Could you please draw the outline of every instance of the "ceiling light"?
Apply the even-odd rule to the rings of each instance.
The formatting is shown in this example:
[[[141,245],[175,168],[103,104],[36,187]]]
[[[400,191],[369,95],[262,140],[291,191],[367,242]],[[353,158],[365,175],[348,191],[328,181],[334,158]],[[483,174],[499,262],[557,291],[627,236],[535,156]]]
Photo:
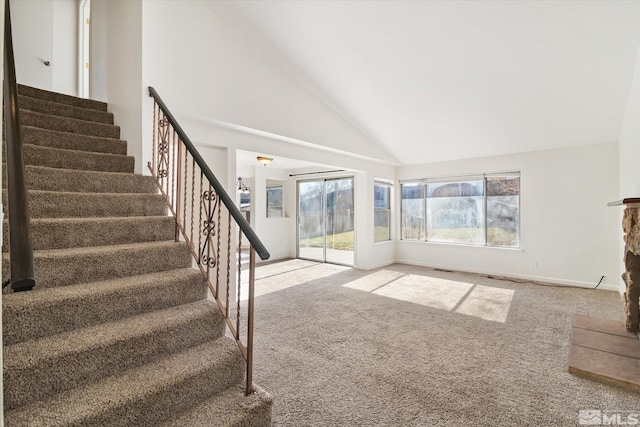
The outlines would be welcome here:
[[[257,156],[257,158],[258,162],[259,162],[265,166],[266,166],[272,162],[273,160],[272,158],[261,156]]]

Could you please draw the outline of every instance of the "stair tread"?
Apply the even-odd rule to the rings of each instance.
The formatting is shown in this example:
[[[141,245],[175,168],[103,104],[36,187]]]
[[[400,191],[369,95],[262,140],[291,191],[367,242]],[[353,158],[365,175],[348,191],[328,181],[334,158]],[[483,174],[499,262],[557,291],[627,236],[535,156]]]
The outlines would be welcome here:
[[[82,107],[26,95],[19,94],[18,102],[19,108],[48,113],[54,115],[74,118],[101,123],[113,124],[113,114],[109,112],[105,111]]]
[[[126,221],[130,222],[143,221],[168,220],[173,221],[173,217],[164,215],[162,216],[141,216],[119,217],[73,217],[51,218],[34,218],[30,220],[32,224],[35,222],[45,224],[77,223],[75,224],[91,223],[102,224],[106,221]],[[8,219],[4,219],[2,223],[6,224],[8,223]]]
[[[262,427],[271,426],[271,420],[270,416],[272,403],[272,395],[257,387],[254,394],[245,397],[245,388],[240,385],[235,385],[222,392],[211,397],[178,415],[169,421],[160,425],[160,427],[207,426],[225,427],[240,426]]]
[[[24,161],[25,165],[43,166],[56,169],[77,170],[83,170],[112,172],[133,173],[135,161],[134,157],[125,155],[106,153],[100,153],[69,149],[28,144],[23,144],[24,152]]]
[[[81,151],[96,152],[107,152],[117,154],[126,155],[127,151],[127,142],[120,139],[80,134],[37,127],[21,124],[21,130],[23,143],[30,143],[34,145],[47,146],[54,146],[60,148],[76,149]]]
[[[157,186],[153,177],[136,174],[129,172],[97,171],[78,169],[54,168],[35,165],[25,165],[28,190],[33,191],[43,191],[75,193],[132,194],[158,194]],[[2,180],[3,188],[6,188],[6,180]],[[69,186],[75,186],[75,191],[70,190]],[[1,167],[6,171],[6,164]],[[33,189],[34,185],[39,187]],[[121,190],[119,191],[108,191],[110,190]]]
[[[144,313],[139,315],[65,332],[59,334],[4,346],[4,362],[5,408],[11,409],[117,373],[124,369],[140,365],[220,337],[224,334],[224,321],[217,306],[211,301],[202,300]]]
[[[98,158],[103,158],[107,159],[111,158],[120,159],[124,159],[133,158],[133,156],[118,154],[111,153],[91,152],[88,151],[63,148],[42,146],[26,143],[22,146],[30,149],[34,149],[52,153],[60,153],[68,155],[75,154],[80,154],[88,156],[92,156]],[[70,170],[76,170],[72,169],[66,168]]]
[[[72,248],[41,250],[33,252],[36,287],[32,292],[37,292],[48,287],[66,286],[79,283],[106,280],[114,278],[189,267],[192,263],[192,258],[185,242],[161,241],[80,248]],[[10,276],[10,254],[4,253],[2,259],[2,270],[5,277]]]
[[[43,289],[37,292],[28,292],[10,293],[3,295],[2,299],[3,305],[3,309],[12,309],[17,312],[27,306],[42,306],[48,304],[70,299],[80,299],[89,295],[106,294],[136,286],[149,286],[153,287],[159,281],[163,279],[167,279],[172,276],[178,278],[185,278],[196,275],[201,277],[201,273],[193,268],[182,268],[169,271],[149,273],[106,280],[95,282],[81,283],[67,286]]]
[[[154,411],[165,407],[156,402],[148,402],[156,394],[169,394],[184,401],[188,392],[200,394],[201,390],[191,390],[176,394],[175,389],[186,386],[191,378],[205,376],[210,370],[225,372],[240,361],[239,350],[232,339],[225,337],[217,339],[162,358],[141,366],[132,368],[103,379],[18,408],[5,412],[5,421],[8,425],[43,425],[52,426],[75,425],[101,425],[105,416],[115,425],[140,425],[137,416],[143,414],[148,417],[163,416]],[[181,403],[186,406],[193,402],[167,401],[166,406],[176,405]],[[145,404],[150,404],[152,408],[144,409]],[[216,386],[208,383],[207,387]],[[118,415],[112,418],[111,413]]]
[[[149,216],[165,215],[167,211],[167,205],[162,195],[151,193],[122,193],[100,192],[82,192],[39,190],[28,190],[30,218],[77,217]],[[3,208],[6,212],[7,190],[3,189],[3,196]]]
[[[63,332],[74,329],[78,323],[88,326],[142,313],[195,301],[205,297],[206,287],[201,273],[197,270],[189,267],[129,276],[112,279],[39,289],[33,292],[10,293],[3,295],[4,337],[4,345]],[[118,305],[106,306],[113,301],[120,301]]]
[[[159,194],[137,193],[120,193],[98,192],[78,192],[62,191],[40,190],[28,190],[29,193],[39,193],[37,194],[45,193],[49,194],[72,195],[80,195],[93,197],[106,196],[126,197],[131,196],[137,196],[135,197],[144,196],[156,196],[163,197]]]
[[[219,313],[218,308],[209,301],[204,300],[144,313],[139,315],[91,326],[33,340],[26,341],[4,346],[5,355],[10,356],[4,363],[5,369],[27,369],[28,367],[46,360],[55,358],[65,354],[79,353],[88,349],[108,346],[114,342],[168,328],[173,324],[185,321],[188,318],[204,313]]]
[[[130,217],[120,217],[56,218],[36,218],[31,221],[31,230],[33,249],[40,250],[113,245],[120,244],[175,240],[175,221],[173,217],[167,216],[134,216]],[[8,235],[9,226],[7,218],[2,223],[4,234]],[[9,242],[6,238],[2,243],[2,251],[6,253],[9,249]]]
[[[77,133],[84,135],[104,137],[119,139],[120,135],[120,127],[116,125],[94,122],[73,118],[59,116],[25,109],[20,109],[20,116],[21,124],[25,124],[29,126],[60,131]]]
[[[93,109],[101,111],[107,111],[107,105],[105,102],[83,98],[42,89],[27,85],[22,84],[18,84],[18,95],[30,96],[38,99],[55,100],[54,102],[77,106],[84,105],[81,108]]]
[[[59,249],[51,249],[34,251],[34,259],[41,258],[61,258],[69,256],[93,254],[101,254],[105,255],[111,253],[117,253],[126,250],[161,248],[166,248],[178,246],[185,246],[185,242],[165,241],[161,241],[159,242],[152,242],[132,243],[117,245],[86,247],[79,247]]]

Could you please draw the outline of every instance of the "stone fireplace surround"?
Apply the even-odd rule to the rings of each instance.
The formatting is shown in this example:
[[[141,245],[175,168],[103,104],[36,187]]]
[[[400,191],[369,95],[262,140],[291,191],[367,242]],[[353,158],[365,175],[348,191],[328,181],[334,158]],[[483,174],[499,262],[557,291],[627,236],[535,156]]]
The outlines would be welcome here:
[[[640,392],[640,342],[638,333],[640,326],[640,198],[631,198],[609,203],[608,206],[625,206],[622,224],[624,233],[625,250],[624,255],[625,272],[622,276],[625,284],[624,301],[624,322],[596,318],[577,314],[573,316],[570,350],[568,368],[572,374],[630,390]]]
[[[609,203],[608,206],[625,206],[622,223],[625,244],[624,253],[624,259],[625,271],[622,276],[625,284],[625,291],[623,295],[624,303],[624,308],[625,326],[628,331],[637,334],[640,332],[640,198],[626,198],[619,201]]]

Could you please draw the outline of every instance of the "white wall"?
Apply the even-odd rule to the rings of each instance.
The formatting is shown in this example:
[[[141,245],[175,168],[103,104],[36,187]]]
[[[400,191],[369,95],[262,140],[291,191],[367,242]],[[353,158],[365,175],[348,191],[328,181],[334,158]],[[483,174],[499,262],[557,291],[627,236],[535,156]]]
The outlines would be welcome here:
[[[241,28],[234,27],[218,17],[205,3],[196,1],[143,1],[144,73],[144,86],[153,85],[173,111],[189,116],[200,116],[333,148],[351,151],[367,157],[388,158],[387,153],[376,145],[296,80],[280,68],[279,64],[261,50],[261,41],[244,35]]]
[[[77,19],[78,13],[76,1],[72,0],[32,0],[28,1],[11,1],[12,25],[17,76],[19,83],[73,95],[77,95]],[[50,61],[50,66],[45,66],[44,61]]]
[[[106,9],[106,30],[107,34],[106,43],[107,58],[106,69],[106,100],[109,105],[109,111],[114,114],[115,124],[121,127],[121,139],[128,141],[128,155],[136,157],[135,169],[136,173],[141,173],[146,167],[142,157],[143,131],[143,126],[151,128],[152,121],[150,116],[143,119],[141,106],[146,93],[142,85],[142,2],[137,0],[127,1],[108,1]],[[92,6],[98,6],[102,1],[93,1]],[[150,138],[147,144],[151,144]]]
[[[619,141],[620,171],[619,175],[620,183],[620,189],[619,198],[640,197],[640,171],[638,167],[638,161],[640,158],[640,48],[637,59],[633,78]]]
[[[639,49],[633,77],[619,141],[619,160],[620,164],[619,173],[619,193],[617,199],[640,197],[640,171],[638,167],[638,161],[640,158],[640,49]],[[619,271],[621,274],[624,270],[624,248],[623,233],[620,225],[619,230]],[[616,207],[615,209],[619,211],[619,220],[618,224],[620,224],[624,207]],[[619,284],[619,291],[624,293],[625,287],[624,282],[620,279]]]
[[[271,255],[270,260],[275,260],[295,257],[295,246],[291,243],[295,242],[296,227],[295,191],[293,195],[289,188],[295,185],[286,172],[258,165],[254,169],[254,175],[252,191],[252,219],[253,225],[261,240]],[[283,183],[284,213],[283,218],[266,218],[266,194],[267,180],[277,180]]]
[[[599,288],[617,289],[619,281],[618,268],[619,232],[618,211],[606,206],[609,201],[616,199],[618,192],[618,144],[605,144],[567,149],[544,151],[414,166],[399,167],[398,179],[408,179],[474,173],[521,170],[521,250],[403,241],[398,242],[396,256],[400,262],[474,272],[485,273],[582,286],[594,287],[604,274],[605,279]],[[537,268],[531,268],[531,261],[537,261]]]

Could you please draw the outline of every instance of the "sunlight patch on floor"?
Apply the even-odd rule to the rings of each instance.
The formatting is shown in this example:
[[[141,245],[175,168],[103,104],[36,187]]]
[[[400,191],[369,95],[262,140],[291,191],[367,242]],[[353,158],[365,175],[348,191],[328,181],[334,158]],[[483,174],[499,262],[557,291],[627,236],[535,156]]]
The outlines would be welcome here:
[[[409,274],[373,292],[378,295],[449,311],[453,310],[456,306],[469,291],[473,285],[468,283],[460,282],[437,278]]]
[[[510,289],[497,288],[479,285],[475,285],[472,291],[461,303],[454,312],[480,318],[486,320],[504,323],[506,321],[513,296],[515,291]]]
[[[514,290],[485,286],[433,277],[403,273],[389,270],[381,270],[342,285],[349,288],[399,300],[479,318],[490,321],[505,323],[514,294]]]
[[[301,285],[305,285],[310,281],[326,277],[350,269],[350,267],[348,267],[304,261],[303,264],[297,260],[282,262],[282,268],[279,273],[272,271],[273,275],[260,279],[256,277],[255,288],[255,297],[257,297]],[[241,301],[248,300],[248,273],[242,275],[241,292]],[[258,277],[261,266],[255,269]],[[289,266],[295,268],[288,268],[283,264],[290,263]]]
[[[372,292],[379,288],[403,277],[405,273],[387,270],[381,270],[350,282],[342,286],[344,286],[353,289],[368,292]]]

